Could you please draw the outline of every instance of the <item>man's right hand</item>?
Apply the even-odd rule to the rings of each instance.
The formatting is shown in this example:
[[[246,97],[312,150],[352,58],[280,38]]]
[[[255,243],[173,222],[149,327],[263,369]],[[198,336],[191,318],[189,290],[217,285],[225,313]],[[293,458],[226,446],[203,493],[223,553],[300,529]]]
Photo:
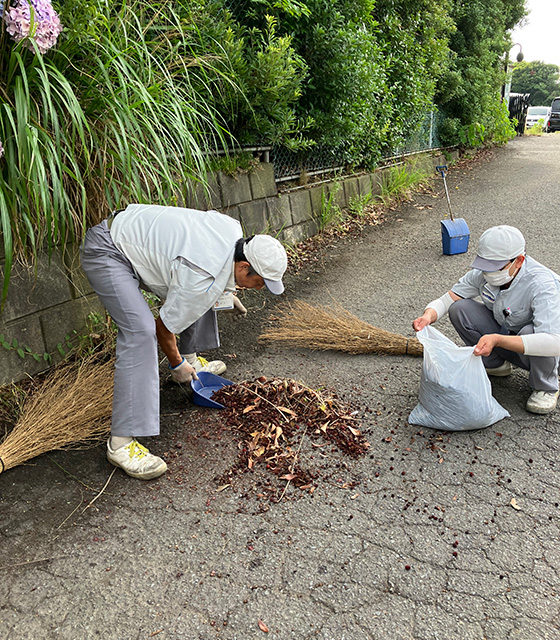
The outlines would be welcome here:
[[[427,308],[422,316],[415,319],[412,324],[413,329],[417,332],[436,321],[437,319],[437,314],[435,310],[431,308]]]
[[[171,368],[170,366],[172,380],[177,383],[188,383],[193,380],[198,380],[195,368],[188,363],[184,357],[182,361],[177,367]]]

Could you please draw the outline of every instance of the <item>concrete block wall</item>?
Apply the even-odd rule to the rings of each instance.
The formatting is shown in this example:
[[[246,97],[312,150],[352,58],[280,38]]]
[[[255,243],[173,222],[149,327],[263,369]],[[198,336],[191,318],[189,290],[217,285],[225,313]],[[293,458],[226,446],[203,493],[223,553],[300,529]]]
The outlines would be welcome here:
[[[83,331],[88,314],[93,311],[102,311],[102,306],[90,287],[80,267],[77,246],[63,252],[53,253],[50,258],[46,255],[40,256],[34,268],[15,264],[12,273],[8,296],[0,316],[0,334],[3,339],[0,348],[0,384],[5,384],[22,379],[26,374],[34,375],[50,367],[43,355],[49,353],[54,363],[61,358],[57,345],[61,344],[66,351],[66,336],[76,339],[74,332]],[[23,358],[18,354],[18,347],[26,354]],[[30,354],[38,356],[38,360]]]
[[[88,313],[104,310],[80,268],[78,250],[75,246],[64,253],[54,253],[50,258],[41,256],[35,269],[18,266],[14,268],[7,301],[0,315],[0,333],[9,346],[16,340],[19,347],[41,356],[40,362],[28,354],[22,359],[15,349],[0,346],[0,384],[5,384],[39,372],[50,366],[42,359],[43,353],[50,353],[55,361],[58,357],[57,345],[65,342],[66,336],[83,330]],[[262,163],[254,171],[233,178],[221,173],[209,177],[208,191],[198,184],[185,206],[204,210],[216,209],[239,220],[246,236],[256,233],[270,233],[289,245],[293,245],[314,235],[319,231],[321,214],[326,199],[332,194],[334,202],[344,209],[357,197],[380,193],[383,177],[388,169],[293,188],[278,192],[272,164]],[[446,162],[443,156],[427,153],[414,158],[415,165],[429,171]]]

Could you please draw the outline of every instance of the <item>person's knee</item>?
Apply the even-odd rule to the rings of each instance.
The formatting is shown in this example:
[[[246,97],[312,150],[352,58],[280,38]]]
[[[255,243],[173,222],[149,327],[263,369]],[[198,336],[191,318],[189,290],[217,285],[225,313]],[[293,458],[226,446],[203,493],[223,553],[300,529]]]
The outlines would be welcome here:
[[[464,316],[465,310],[469,305],[472,301],[468,299],[462,299],[455,301],[450,305],[448,313],[449,313],[450,320],[454,325]]]
[[[144,347],[151,345],[157,345],[156,327],[152,317],[137,317],[133,323],[126,327],[119,327],[122,338],[123,347],[124,345],[135,348]]]
[[[152,341],[157,343],[156,328],[154,322],[146,322],[140,324],[138,328],[135,332],[137,335],[137,339],[145,343]]]

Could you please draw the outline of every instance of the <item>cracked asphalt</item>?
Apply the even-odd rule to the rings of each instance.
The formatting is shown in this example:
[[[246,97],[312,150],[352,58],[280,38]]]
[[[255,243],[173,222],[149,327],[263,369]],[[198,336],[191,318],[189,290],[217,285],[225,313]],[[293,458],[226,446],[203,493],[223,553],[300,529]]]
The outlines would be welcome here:
[[[260,640],[545,640],[560,638],[559,452],[560,412],[540,417],[526,413],[527,373],[516,369],[510,378],[492,380],[494,395],[512,416],[477,433],[442,433],[408,424],[407,417],[417,402],[421,358],[308,352],[255,343],[278,302],[263,292],[242,293],[250,314],[244,322],[222,321],[222,348],[215,354],[228,362],[228,378],[237,381],[263,375],[299,379],[314,388],[330,387],[364,414],[363,429],[371,445],[368,455],[354,460],[329,447],[315,451],[306,443],[301,454],[321,472],[314,494],[290,488],[280,503],[268,500],[264,491],[273,482],[262,467],[232,476],[224,489],[221,483],[238,458],[238,435],[220,423],[219,411],[195,407],[170,382],[162,381],[162,434],[148,445],[169,460],[169,473],[145,484],[111,469],[102,446],[84,451],[51,453],[0,475],[0,639],[59,639]],[[461,163],[450,171],[448,181],[454,216],[466,218],[472,236],[468,254],[442,256],[440,222],[447,210],[441,180],[436,178],[437,197],[427,192],[388,213],[385,221],[319,250],[306,267],[288,277],[286,299],[328,304],[333,298],[369,324],[412,336],[411,322],[430,301],[448,289],[472,262],[478,236],[489,226],[505,223],[518,226],[526,236],[530,255],[560,272],[558,205],[560,198],[560,135],[519,138],[469,164]],[[447,319],[437,327],[456,340]]]

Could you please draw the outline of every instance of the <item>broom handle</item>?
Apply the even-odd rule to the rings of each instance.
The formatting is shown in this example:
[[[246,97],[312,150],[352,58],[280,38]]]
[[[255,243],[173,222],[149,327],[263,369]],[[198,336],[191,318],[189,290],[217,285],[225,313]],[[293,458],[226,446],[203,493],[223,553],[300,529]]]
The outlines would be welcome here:
[[[445,165],[441,165],[443,166],[438,166],[437,165],[436,170],[440,172],[443,179],[448,207],[451,220],[454,221],[454,219],[451,208],[449,195],[447,186],[446,181],[446,175],[445,171],[447,170],[447,166]]]

